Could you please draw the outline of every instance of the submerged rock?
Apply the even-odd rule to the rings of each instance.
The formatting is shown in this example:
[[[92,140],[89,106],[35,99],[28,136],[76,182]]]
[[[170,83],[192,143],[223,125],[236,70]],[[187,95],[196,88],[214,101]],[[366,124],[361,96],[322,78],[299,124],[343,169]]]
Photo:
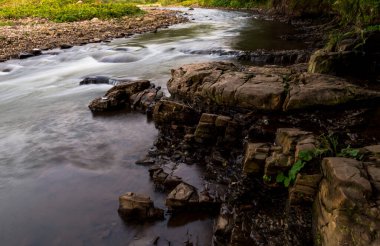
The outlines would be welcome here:
[[[137,61],[141,59],[141,58],[135,56],[131,54],[126,53],[124,54],[116,54],[104,57],[100,60],[100,62],[109,63],[128,63]]]
[[[122,218],[126,220],[133,220],[140,221],[149,220],[164,219],[164,210],[154,207],[154,203],[149,197],[131,192],[129,192],[119,197],[119,207],[118,211]]]
[[[81,82],[80,80],[79,85],[96,84],[111,84],[110,82],[110,78],[105,76],[93,76],[89,77],[85,77]]]

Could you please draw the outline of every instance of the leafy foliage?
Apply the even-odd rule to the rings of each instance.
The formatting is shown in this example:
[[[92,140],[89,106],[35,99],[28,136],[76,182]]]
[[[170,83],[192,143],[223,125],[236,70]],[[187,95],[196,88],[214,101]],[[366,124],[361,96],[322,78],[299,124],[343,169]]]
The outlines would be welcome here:
[[[333,134],[321,135],[319,138],[320,144],[319,148],[313,149],[315,150],[301,151],[299,152],[298,159],[292,166],[287,175],[281,172],[276,176],[276,183],[283,183],[286,188],[295,180],[297,175],[302,169],[305,165],[311,161],[316,158],[320,159],[326,156],[332,156],[351,158],[361,160],[363,157],[358,149],[355,149],[348,146],[345,148],[339,149],[339,144],[338,137]]]
[[[348,24],[352,23],[360,25],[365,25],[370,23],[379,17],[380,11],[380,0],[336,0],[333,4],[333,8],[340,14],[343,22]]]
[[[19,4],[11,4],[7,1],[3,2],[0,9],[0,18],[7,19],[15,19],[29,17],[37,17],[44,18],[58,22],[68,22],[91,19],[96,17],[102,19],[119,18],[126,15],[132,15],[141,13],[142,11],[135,6],[130,4],[121,2],[107,3],[101,3],[101,1],[91,0],[84,0],[83,3],[78,4],[76,0],[42,0],[38,1],[30,0]]]
[[[276,178],[276,182],[279,183],[283,183],[285,187],[287,187],[295,180],[297,175],[305,165],[305,164],[313,159],[315,154],[313,151],[300,151],[299,155],[298,156],[298,160],[294,163],[289,171],[287,176],[282,172],[279,173]]]

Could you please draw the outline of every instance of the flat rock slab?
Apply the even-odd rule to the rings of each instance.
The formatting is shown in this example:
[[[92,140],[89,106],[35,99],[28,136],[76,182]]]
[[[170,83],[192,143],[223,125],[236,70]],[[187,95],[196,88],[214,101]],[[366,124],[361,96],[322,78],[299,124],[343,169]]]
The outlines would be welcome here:
[[[322,74],[302,73],[291,74],[290,69],[272,67],[260,68],[252,67],[244,68],[238,67],[232,63],[224,62],[214,62],[210,63],[205,63],[185,65],[172,71],[172,77],[168,82],[168,89],[174,99],[177,99],[197,105],[218,105],[234,108],[238,107],[252,110],[271,111],[286,111],[314,107],[339,105],[357,101],[379,99],[380,97],[380,92],[367,89],[361,87],[350,83],[345,79],[333,76]]]
[[[328,75],[320,74],[304,73],[299,76],[300,83],[291,83],[289,92],[283,106],[284,111],[303,108],[321,106],[330,106],[339,105],[351,102],[367,100],[378,98],[380,98],[380,92],[366,89],[350,83],[342,78]]]

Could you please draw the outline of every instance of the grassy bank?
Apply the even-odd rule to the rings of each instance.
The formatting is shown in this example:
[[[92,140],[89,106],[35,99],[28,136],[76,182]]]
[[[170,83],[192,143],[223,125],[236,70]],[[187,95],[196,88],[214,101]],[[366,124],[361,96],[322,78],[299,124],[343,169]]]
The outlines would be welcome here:
[[[31,17],[45,18],[57,22],[68,22],[84,20],[95,18],[103,19],[118,18],[128,15],[134,15],[142,13],[142,11],[129,1],[83,0],[79,3],[78,0],[0,0],[0,19],[15,19]]]

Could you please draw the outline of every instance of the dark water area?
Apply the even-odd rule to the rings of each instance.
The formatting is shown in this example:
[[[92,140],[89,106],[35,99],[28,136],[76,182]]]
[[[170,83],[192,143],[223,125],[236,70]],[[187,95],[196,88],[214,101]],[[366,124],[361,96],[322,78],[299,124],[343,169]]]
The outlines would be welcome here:
[[[260,20],[252,18],[248,21],[248,25],[252,28],[246,28],[240,31],[240,35],[233,40],[232,44],[232,48],[236,50],[248,51],[252,51],[260,49],[271,50],[286,50],[299,49],[306,48],[306,44],[296,40],[285,40],[290,36],[295,34],[296,32],[293,27],[285,23],[275,22],[267,20]]]
[[[189,54],[184,50],[206,50],[215,48],[229,50],[238,49],[279,48],[284,49],[303,46],[301,44],[287,43],[280,38],[292,28],[279,23],[260,21],[246,13],[215,10],[197,9],[188,13],[194,22],[178,25],[153,33],[135,36],[129,39],[117,39],[109,43],[90,44],[65,50],[46,51],[44,55],[24,60],[11,60],[0,64],[0,80],[0,245],[149,245],[157,236],[161,237],[157,245],[183,245],[187,239],[200,245],[211,245],[213,218],[203,214],[191,215],[166,216],[166,220],[160,222],[143,224],[130,224],[122,221],[117,213],[118,196],[129,191],[150,195],[158,207],[164,208],[165,194],[155,191],[146,167],[136,165],[135,161],[143,157],[151,147],[158,133],[153,123],[148,121],[145,115],[138,113],[124,113],[94,117],[86,106],[91,100],[104,94],[112,86],[108,85],[93,85],[79,86],[79,82],[86,76],[101,75],[117,78],[148,79],[166,90],[166,83],[170,76],[170,69],[188,63],[214,61],[227,58],[215,55],[201,54]],[[199,188],[203,185],[201,166],[182,166],[178,173],[182,174],[185,181]]]

